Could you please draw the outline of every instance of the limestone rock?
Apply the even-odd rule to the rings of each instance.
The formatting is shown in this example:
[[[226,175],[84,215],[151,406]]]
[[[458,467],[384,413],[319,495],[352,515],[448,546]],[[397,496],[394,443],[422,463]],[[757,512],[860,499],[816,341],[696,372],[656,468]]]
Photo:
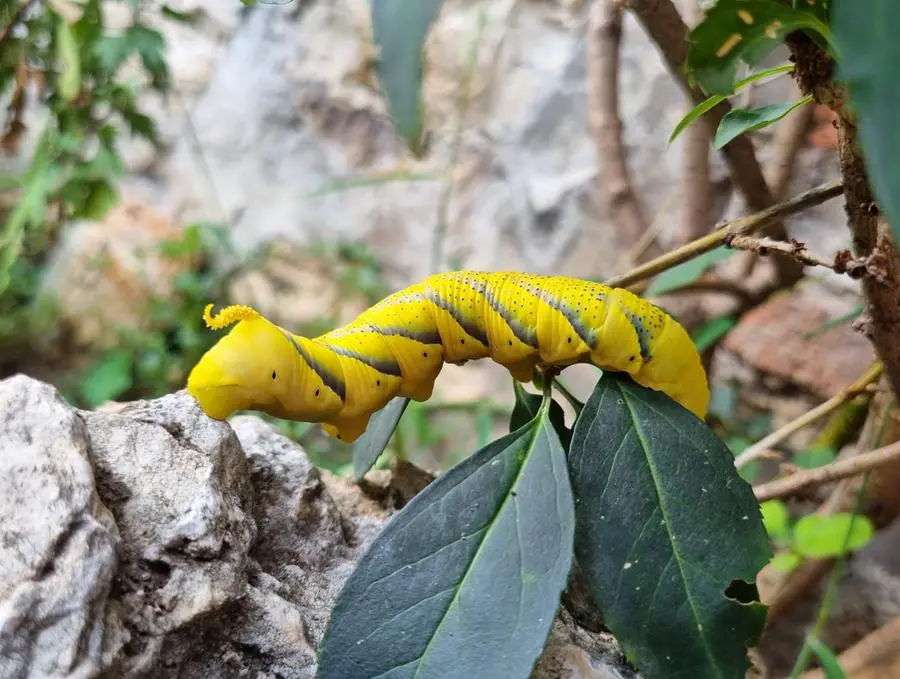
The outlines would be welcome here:
[[[92,679],[273,677],[314,679],[317,653],[334,602],[361,551],[376,537],[401,497],[385,491],[379,501],[366,496],[355,483],[315,469],[301,448],[255,416],[240,416],[227,423],[209,420],[185,392],[93,412],[77,411],[66,404],[52,386],[20,375],[0,382],[0,675],[6,679]],[[539,679],[633,678],[611,636],[586,633],[563,610],[555,624],[544,655],[533,676]]]
[[[53,387],[19,375],[0,382],[0,676],[9,679],[36,679],[44,677],[93,678],[121,652],[127,639],[118,608],[109,604],[117,569],[119,533],[109,509],[100,501],[91,464],[89,435],[83,421],[61,398]]]

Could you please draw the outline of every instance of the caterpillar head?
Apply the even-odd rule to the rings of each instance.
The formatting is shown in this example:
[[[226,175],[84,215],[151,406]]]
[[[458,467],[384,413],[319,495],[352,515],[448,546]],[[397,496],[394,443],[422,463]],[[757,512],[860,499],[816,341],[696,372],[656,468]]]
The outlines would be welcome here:
[[[190,373],[187,383],[187,390],[210,418],[222,420],[239,410],[257,410],[278,417],[288,417],[286,405],[289,401],[291,389],[296,385],[294,350],[284,331],[248,306],[228,306],[212,317],[210,303],[204,311],[204,320],[210,329],[220,329],[236,323],[233,329],[206,352]]]

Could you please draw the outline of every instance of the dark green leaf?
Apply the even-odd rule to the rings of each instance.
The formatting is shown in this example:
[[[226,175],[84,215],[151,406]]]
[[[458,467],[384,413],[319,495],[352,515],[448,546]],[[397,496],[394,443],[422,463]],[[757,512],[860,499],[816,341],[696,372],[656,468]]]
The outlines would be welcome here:
[[[738,63],[742,60],[755,63],[788,33],[800,29],[810,29],[827,37],[831,34],[828,27],[809,11],[790,7],[773,0],[721,0],[707,10],[704,20],[691,31],[687,62],[692,77],[707,93],[727,95],[733,94]]]
[[[441,0],[379,0],[371,3],[373,38],[378,55],[378,74],[380,85],[387,99],[389,112],[395,126],[414,154],[419,155],[423,152],[423,109],[421,91],[423,72],[423,48],[431,26],[441,10]]]
[[[104,357],[86,374],[81,383],[81,393],[88,407],[93,408],[119,396],[132,387],[133,381],[132,371],[133,365],[133,356],[127,351],[114,351]]]
[[[830,648],[818,639],[813,637],[808,639],[806,643],[816,656],[820,665],[825,679],[847,679],[838,659]]]
[[[897,123],[897,113],[900,109],[900,90],[897,86],[897,65],[900,61],[900,4],[892,0],[834,0],[832,11],[835,39],[843,55],[837,66],[837,77],[848,85],[849,101],[858,116],[859,135],[870,181],[877,200],[892,229],[895,242],[900,243],[900,165],[897,160],[900,149],[900,127]]]
[[[737,318],[732,316],[714,318],[706,323],[693,334],[692,338],[698,351],[703,352],[716,343],[728,333],[737,323]]]
[[[513,380],[515,395],[515,404],[510,417],[509,431],[513,432],[526,425],[537,416],[543,401],[543,397],[526,391],[519,381]],[[550,405],[549,418],[559,437],[565,450],[567,450],[572,437],[572,430],[565,425],[565,413],[557,402],[553,400]]]
[[[410,401],[408,398],[396,397],[389,402],[383,409],[375,413],[371,418],[365,432],[352,446],[353,474],[357,480],[363,478],[387,446]]]
[[[661,295],[684,286],[698,279],[710,268],[719,261],[723,261],[734,255],[737,251],[724,246],[720,246],[663,272],[654,278],[644,295],[648,297]]]
[[[688,125],[726,99],[724,95],[713,95],[696,106],[681,119],[675,127],[669,138],[668,142],[672,143]],[[781,76],[793,70],[793,64],[787,64],[758,72],[751,75],[735,84],[735,93],[743,87],[749,84],[769,76]]]
[[[751,109],[732,109],[723,117],[715,134],[714,147],[720,149],[737,137],[742,134],[764,128],[780,120],[797,108],[812,101],[812,95],[807,95],[796,101],[782,102]]]
[[[748,663],[745,648],[756,643],[764,627],[765,607],[744,593],[753,592],[756,575],[771,557],[768,539],[751,487],[737,475],[731,452],[702,421],[662,393],[639,386],[627,378],[608,373],[598,383],[576,424],[569,454],[569,468],[576,500],[576,558],[607,624],[637,667],[646,677],[743,679]]]
[[[544,408],[533,423],[489,444],[430,484],[393,518],[361,559],[337,599],[320,651],[318,679],[373,679],[377,677],[433,679],[488,677],[527,679],[548,635],[572,564],[573,502],[565,465],[565,454]]]

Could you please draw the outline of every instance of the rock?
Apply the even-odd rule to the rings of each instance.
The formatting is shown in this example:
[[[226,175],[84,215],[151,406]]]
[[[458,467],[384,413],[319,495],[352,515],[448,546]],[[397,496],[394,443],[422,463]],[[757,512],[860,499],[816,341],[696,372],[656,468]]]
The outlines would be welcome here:
[[[180,238],[183,234],[181,225],[162,214],[152,206],[132,195],[128,195],[99,222],[84,221],[66,226],[60,246],[54,253],[42,282],[43,291],[55,299],[60,321],[67,329],[76,348],[103,348],[115,343],[119,327],[142,329],[151,328],[149,309],[152,299],[169,300],[174,296],[176,275],[190,269],[196,262],[193,256],[168,256],[161,251],[164,241]]]
[[[394,509],[431,478],[405,470],[402,480],[390,481],[376,493],[383,505],[347,479],[317,471],[300,447],[254,416],[238,416],[228,424],[208,419],[185,392],[90,412],[75,410],[64,402],[53,387],[21,375],[0,382],[0,605],[0,677],[15,679],[92,679],[272,677],[314,679],[317,653],[334,601],[359,555],[378,534]],[[583,631],[563,609],[554,626],[545,653],[533,676],[538,679],[633,678],[612,636]]]
[[[640,675],[628,664],[618,643],[612,635],[604,632],[594,633],[578,626],[566,610],[562,609],[552,627],[544,652],[536,665],[531,679],[640,679]]]
[[[50,386],[20,375],[0,382],[0,582],[0,676],[10,679],[49,677],[93,677],[121,653],[127,638],[118,609],[108,603],[116,574],[120,537],[113,516],[98,495],[90,458],[90,437],[83,421]]]
[[[257,531],[252,515],[253,500],[246,456],[229,425],[208,419],[185,393],[147,402],[137,402],[119,413],[87,412],[81,414],[88,432],[100,496],[113,513],[122,537],[122,558],[117,572],[118,601],[131,637],[118,669],[127,675],[157,664],[167,635],[191,629],[243,596],[247,577],[249,547]],[[176,650],[166,650],[168,662],[179,656]]]
[[[847,323],[809,337],[803,336],[830,320],[848,312],[857,301],[826,297],[815,285],[805,284],[790,292],[778,294],[746,314],[738,325],[727,335],[723,345],[726,350],[765,376],[774,377],[823,399],[830,397],[860,377],[874,360],[871,343]],[[841,361],[835,361],[834,356],[841,356]]]

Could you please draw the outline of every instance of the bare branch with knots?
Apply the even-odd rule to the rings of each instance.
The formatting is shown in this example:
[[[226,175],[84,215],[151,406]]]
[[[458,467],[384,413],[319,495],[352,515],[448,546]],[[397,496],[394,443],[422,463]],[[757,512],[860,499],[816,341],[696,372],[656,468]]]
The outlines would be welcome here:
[[[623,127],[619,112],[619,56],[622,28],[622,9],[615,0],[597,0],[591,8],[588,25],[587,56],[587,74],[589,125],[596,146],[599,178],[598,182],[613,223],[621,232],[629,248],[647,238],[646,244],[638,259],[657,257],[662,251],[649,232],[649,224],[634,188],[628,167],[623,135]]]
[[[765,237],[758,237],[734,235],[725,239],[725,245],[732,248],[756,253],[762,257],[774,252],[787,256],[806,266],[821,266],[856,279],[866,276],[872,276],[877,278],[884,275],[877,265],[868,257],[855,258],[846,250],[840,251],[830,260],[810,252],[805,244],[795,239],[788,241],[783,241]]]

